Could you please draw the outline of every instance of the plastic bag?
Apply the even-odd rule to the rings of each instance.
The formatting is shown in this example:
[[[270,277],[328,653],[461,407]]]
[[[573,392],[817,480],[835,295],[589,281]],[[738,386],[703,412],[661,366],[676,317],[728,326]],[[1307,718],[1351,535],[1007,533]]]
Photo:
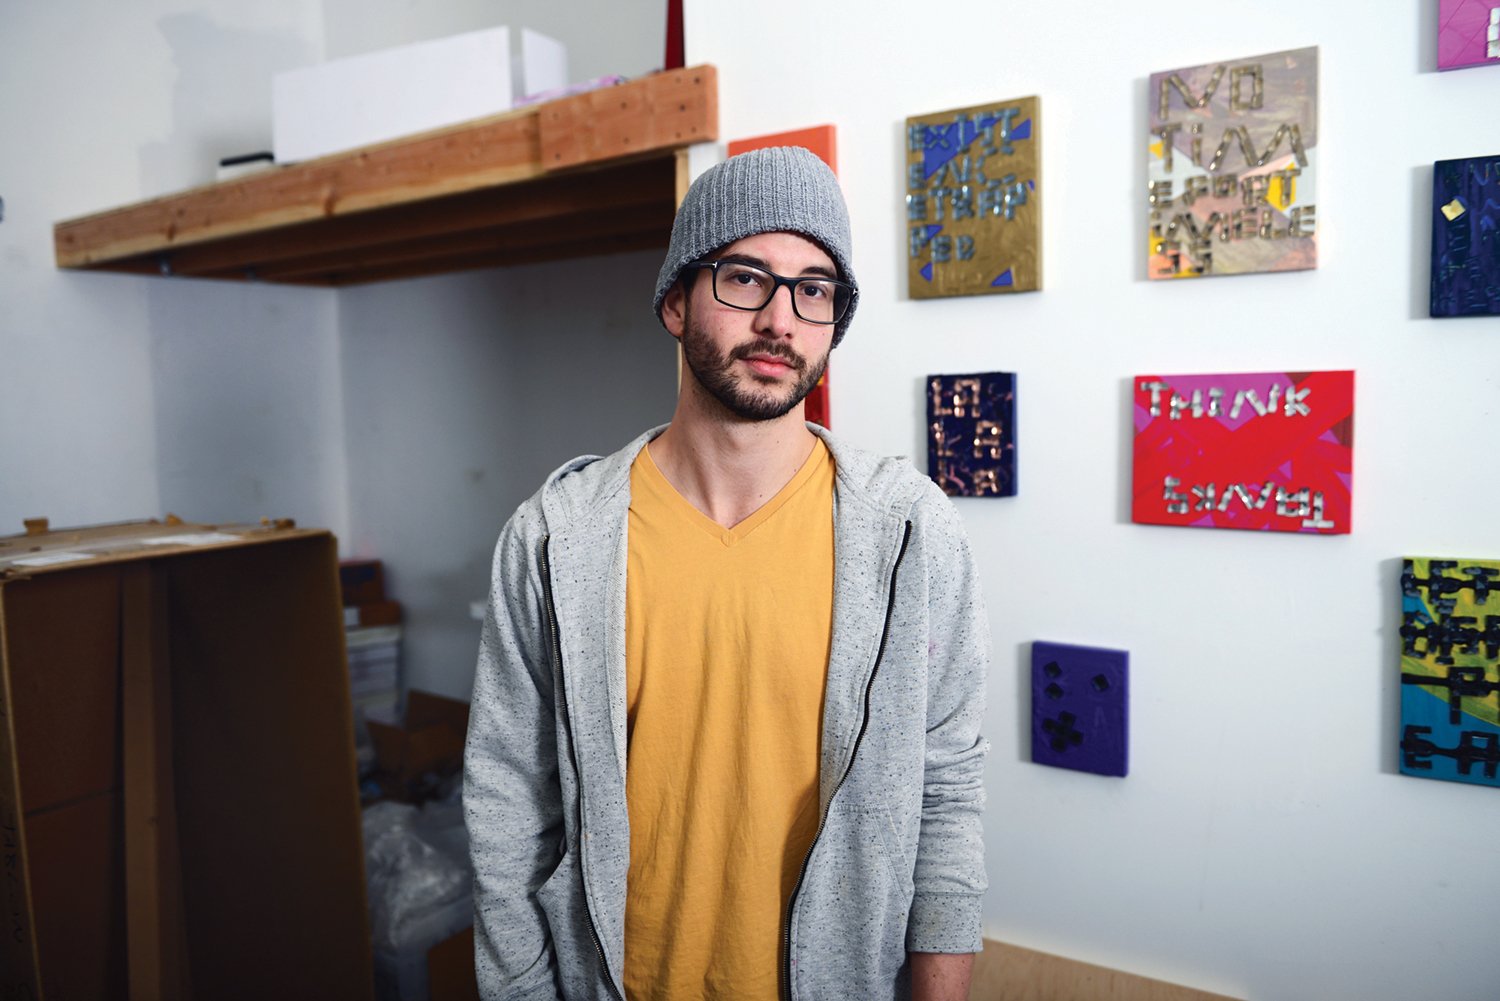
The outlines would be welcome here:
[[[459,808],[455,834],[451,816],[424,823],[419,810],[410,804],[382,801],[365,809],[363,821],[366,856],[366,876],[375,948],[395,953],[418,943],[425,948],[433,943],[417,941],[430,937],[433,912],[452,913],[461,900],[466,911],[471,905],[471,876],[466,858],[467,844]]]

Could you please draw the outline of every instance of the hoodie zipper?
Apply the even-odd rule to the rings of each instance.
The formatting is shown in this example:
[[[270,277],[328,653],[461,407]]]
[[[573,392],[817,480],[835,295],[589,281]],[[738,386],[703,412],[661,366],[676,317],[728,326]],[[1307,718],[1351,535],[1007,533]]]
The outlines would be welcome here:
[[[823,812],[816,832],[803,858],[796,883],[787,903],[783,936],[783,956],[781,968],[782,998],[786,1001],[792,1001],[791,946],[791,923],[796,901],[804,882],[810,858],[827,822],[834,799],[851,772],[869,722],[871,694],[887,643],[894,606],[896,580],[912,531],[912,522],[907,520],[899,550],[890,574],[887,607],[883,629],[873,666],[865,687],[862,720],[847,765],[829,796],[827,805]]]
[[[583,863],[584,840],[582,827],[584,823],[583,788],[582,772],[579,766],[564,681],[560,641],[560,627],[556,613],[551,582],[548,552],[550,541],[549,534],[543,538],[540,556],[541,578],[549,631],[560,690],[558,696],[565,723],[570,757],[579,791],[579,824],[580,880],[585,881],[586,867]],[[587,918],[590,935],[612,996],[623,1001],[623,994],[613,979],[589,904],[586,883],[581,882],[585,914]]]

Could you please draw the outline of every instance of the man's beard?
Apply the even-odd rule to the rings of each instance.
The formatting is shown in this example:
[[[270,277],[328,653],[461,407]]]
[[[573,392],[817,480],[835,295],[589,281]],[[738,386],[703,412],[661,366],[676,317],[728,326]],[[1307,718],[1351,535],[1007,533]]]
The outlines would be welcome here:
[[[716,351],[708,334],[695,324],[690,312],[685,317],[682,341],[685,362],[699,383],[730,413],[744,420],[755,421],[775,420],[789,413],[814,389],[826,370],[828,359],[827,353],[813,365],[782,341],[759,338],[740,345],[723,354]],[[769,355],[785,361],[799,376],[785,397],[779,398],[768,391],[761,391],[736,379],[732,371],[736,363],[754,354]]]

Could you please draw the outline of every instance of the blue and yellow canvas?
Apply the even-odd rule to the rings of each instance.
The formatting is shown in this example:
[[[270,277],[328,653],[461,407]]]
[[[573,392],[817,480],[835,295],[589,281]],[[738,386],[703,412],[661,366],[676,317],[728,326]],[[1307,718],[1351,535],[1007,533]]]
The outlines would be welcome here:
[[[1500,560],[1405,558],[1401,574],[1401,684],[1400,768],[1403,774],[1500,787]]]

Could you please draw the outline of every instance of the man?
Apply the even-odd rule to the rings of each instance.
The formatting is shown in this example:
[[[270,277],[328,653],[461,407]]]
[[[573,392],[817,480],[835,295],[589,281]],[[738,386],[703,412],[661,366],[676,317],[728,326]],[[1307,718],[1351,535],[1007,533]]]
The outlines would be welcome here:
[[[983,678],[989,642],[972,557],[952,504],[905,460],[879,460],[802,421],[803,403],[848,327],[857,302],[846,207],[831,171],[806,149],[778,148],[749,152],[713,167],[692,185],[679,211],[654,298],[658,319],[681,342],[685,364],[674,419],[607,457],[568,462],[510,519],[498,542],[467,745],[465,801],[476,877],[476,959],[481,992],[489,998],[686,999],[964,998],[980,937]]]

